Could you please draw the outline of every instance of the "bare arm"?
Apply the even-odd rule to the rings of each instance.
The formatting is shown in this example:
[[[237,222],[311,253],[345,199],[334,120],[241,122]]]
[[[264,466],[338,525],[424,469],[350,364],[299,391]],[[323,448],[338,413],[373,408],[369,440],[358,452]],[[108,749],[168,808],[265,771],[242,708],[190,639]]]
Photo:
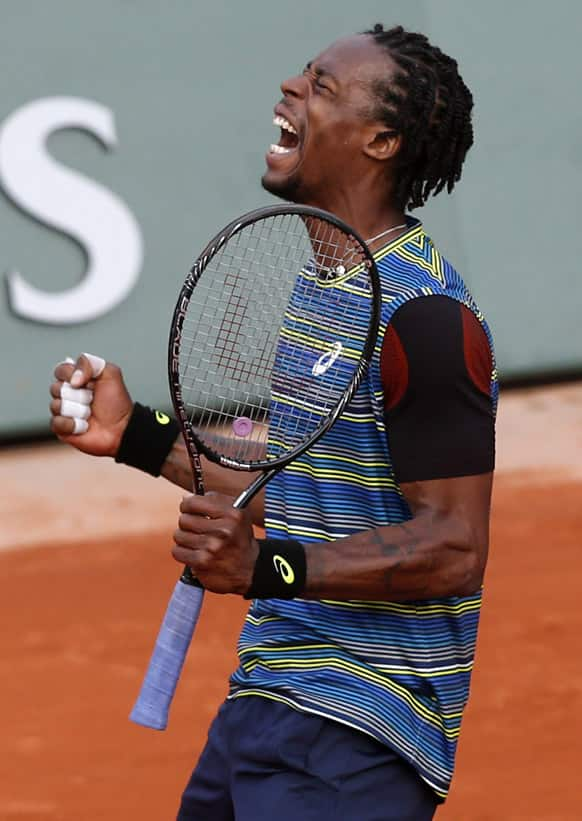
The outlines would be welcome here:
[[[492,473],[482,475],[409,483],[401,486],[414,516],[407,523],[379,527],[327,543],[305,544],[307,573],[303,598],[350,600],[405,601],[469,595],[479,590],[482,581],[488,550],[488,529]],[[232,498],[220,494],[202,497],[191,496],[183,500],[173,555],[179,561],[190,566],[208,589],[221,593],[245,594],[250,588],[259,547],[251,531],[249,513],[232,509]]]
[[[402,484],[402,489],[414,517],[403,524],[380,527],[329,543],[305,545],[307,557],[307,577],[306,598],[323,598],[403,601],[469,594],[477,591],[482,583],[488,548],[489,519],[492,474]]]

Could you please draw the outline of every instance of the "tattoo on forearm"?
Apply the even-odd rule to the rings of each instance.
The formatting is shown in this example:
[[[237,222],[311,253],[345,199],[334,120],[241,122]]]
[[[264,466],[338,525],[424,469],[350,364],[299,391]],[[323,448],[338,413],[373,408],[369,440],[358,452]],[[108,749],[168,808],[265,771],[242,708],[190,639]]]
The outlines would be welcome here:
[[[380,529],[373,529],[370,533],[372,542],[378,550],[380,556],[391,559],[390,566],[383,571],[383,580],[387,591],[392,591],[393,588],[398,589],[403,585],[398,585],[398,579],[406,570],[410,576],[410,581],[413,585],[410,592],[420,596],[429,588],[425,582],[414,585],[414,558],[418,560],[415,564],[421,564],[423,577],[434,563],[434,558],[425,555],[420,557],[421,543],[404,523],[400,525],[393,527],[387,532]],[[402,538],[399,543],[394,541],[394,535],[398,535]],[[398,534],[393,533],[398,528]],[[412,559],[413,565],[409,564]]]
[[[389,558],[394,560],[390,567],[383,571],[384,581],[389,589],[394,576],[401,566],[403,560],[402,555],[403,551],[403,547],[395,543],[384,538],[380,530],[374,529],[370,532],[372,544],[377,548],[380,556]]]

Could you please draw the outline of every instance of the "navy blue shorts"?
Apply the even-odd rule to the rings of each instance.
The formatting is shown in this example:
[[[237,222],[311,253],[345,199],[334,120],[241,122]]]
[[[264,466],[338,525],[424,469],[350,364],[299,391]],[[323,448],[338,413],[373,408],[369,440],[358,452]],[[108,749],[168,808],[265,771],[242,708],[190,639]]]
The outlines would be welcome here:
[[[314,715],[299,712],[279,702],[256,696],[244,696],[224,703],[210,729],[207,744],[183,794],[177,821],[328,821],[428,821],[433,818],[437,804],[436,796],[411,767],[392,751],[366,735],[336,722]]]

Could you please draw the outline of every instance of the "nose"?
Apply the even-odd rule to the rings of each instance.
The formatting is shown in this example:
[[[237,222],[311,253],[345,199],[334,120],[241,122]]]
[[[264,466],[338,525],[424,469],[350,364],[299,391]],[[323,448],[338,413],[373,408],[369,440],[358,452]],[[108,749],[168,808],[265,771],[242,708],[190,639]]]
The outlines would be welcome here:
[[[286,95],[298,98],[304,98],[306,95],[308,83],[304,75],[297,75],[286,80],[281,83],[281,90],[285,96]]]

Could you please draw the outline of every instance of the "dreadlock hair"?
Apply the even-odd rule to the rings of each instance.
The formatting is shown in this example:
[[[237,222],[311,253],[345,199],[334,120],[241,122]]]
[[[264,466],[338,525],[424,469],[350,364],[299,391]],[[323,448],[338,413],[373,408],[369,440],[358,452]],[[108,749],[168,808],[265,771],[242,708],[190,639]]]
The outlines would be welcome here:
[[[402,141],[394,195],[400,207],[412,209],[424,205],[429,196],[437,194],[446,187],[449,194],[461,176],[461,169],[466,154],[473,142],[473,130],[471,120],[473,97],[458,72],[456,61],[431,44],[424,35],[405,31],[401,26],[385,30],[381,24],[376,24],[374,28],[363,33],[372,37],[377,45],[385,49],[399,69],[394,77],[376,80],[372,85],[374,100],[373,117],[385,123],[389,129],[401,135]]]

